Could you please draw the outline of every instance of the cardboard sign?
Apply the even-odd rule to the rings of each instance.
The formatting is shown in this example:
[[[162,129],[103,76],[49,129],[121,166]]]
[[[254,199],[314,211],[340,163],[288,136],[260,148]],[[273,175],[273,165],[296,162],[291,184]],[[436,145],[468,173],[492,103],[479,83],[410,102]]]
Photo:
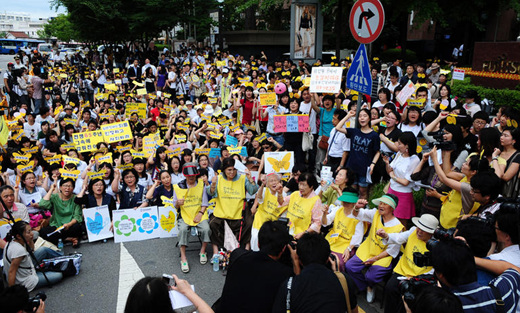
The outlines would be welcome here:
[[[452,75],[453,80],[464,80],[465,76],[465,70],[461,69],[459,69],[455,68],[453,71],[453,77]]]
[[[338,93],[340,89],[341,85],[342,76],[343,70],[341,67],[313,67],[312,69],[310,85],[310,92],[321,93]]]
[[[310,131],[309,122],[309,115],[303,114],[290,114],[286,115],[275,115],[273,119],[274,123],[274,133],[285,132],[306,132]]]
[[[415,91],[415,86],[412,81],[409,80],[408,82],[399,93],[397,97],[397,99],[400,104],[405,104],[408,99]]]
[[[141,119],[146,119],[147,115],[147,110],[146,103],[128,103],[124,106],[126,106],[126,112],[131,113],[136,112]]]
[[[91,242],[102,240],[107,238],[111,238],[115,235],[110,231],[111,221],[108,206],[104,205],[105,206],[96,207],[83,210],[84,219],[88,237],[90,243]]]
[[[159,224],[158,211],[156,206],[149,207],[133,209],[117,210],[112,211],[113,217],[114,243],[145,240],[159,237]]]
[[[124,122],[119,122],[106,125],[102,125],[101,127],[105,141],[105,142],[110,143],[133,139],[133,137],[128,121],[122,121]]]
[[[229,146],[233,146],[234,147],[238,146],[238,139],[232,136],[228,135],[226,137],[225,145]]]
[[[294,165],[294,152],[290,151],[291,152],[268,152],[264,153],[265,163],[265,174],[274,173],[290,173]]]
[[[103,132],[99,130],[95,131],[86,132],[78,133],[73,133],[73,141],[75,145],[78,152],[79,153],[87,152],[97,150],[96,145],[101,142],[104,142]]]
[[[276,105],[277,100],[276,95],[276,93],[272,92],[268,93],[263,93],[259,95],[260,97],[260,102],[262,106],[267,106]]]

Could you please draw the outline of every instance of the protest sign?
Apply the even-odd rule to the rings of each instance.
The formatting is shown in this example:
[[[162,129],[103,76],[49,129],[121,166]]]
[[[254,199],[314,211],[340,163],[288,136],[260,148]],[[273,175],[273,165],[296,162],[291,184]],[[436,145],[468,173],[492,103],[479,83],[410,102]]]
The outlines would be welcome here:
[[[274,173],[290,173],[294,165],[294,152],[290,151],[291,152],[268,152],[264,153],[265,161],[266,159],[265,166],[265,174]]]
[[[340,89],[342,77],[343,69],[340,67],[313,67],[312,69],[310,85],[310,92],[319,93],[338,93]]]
[[[397,97],[397,99],[400,104],[405,104],[408,99],[415,91],[415,86],[411,80],[408,81],[408,82],[399,93]]]
[[[265,106],[276,105],[277,98],[276,97],[276,93],[272,92],[268,92],[270,93],[262,93],[258,96],[260,96],[260,102],[262,106]]]
[[[455,68],[454,70],[453,68],[453,80],[464,80],[465,76],[465,70],[461,69],[459,69]]]
[[[124,106],[126,106],[126,112],[131,114],[127,114],[130,115],[134,112],[136,112],[141,119],[145,120],[147,116],[147,114],[146,103],[128,103]]]
[[[88,237],[90,242],[101,240],[108,238],[112,238],[114,235],[110,229],[111,221],[109,213],[108,206],[104,205],[105,206],[93,207],[95,208],[84,209],[83,212]]]
[[[92,151],[97,149],[96,145],[101,142],[104,142],[103,132],[99,130],[93,131],[78,133],[73,133],[73,141],[78,152],[79,153],[87,152]]]
[[[158,207],[158,215],[160,223],[160,226],[158,230],[159,237],[162,238],[178,237],[177,211],[174,207],[168,206],[164,207]]]
[[[133,137],[128,121],[122,121],[124,122],[119,122],[100,126],[102,130],[105,142],[110,143],[133,139]]]
[[[159,237],[159,226],[158,211],[156,206],[149,207],[134,209],[116,210],[112,212],[113,216],[114,241],[116,243],[151,239]]]
[[[234,147],[238,146],[238,139],[232,136],[228,135],[226,137],[225,145],[229,146],[233,146]]]
[[[274,123],[274,133],[285,132],[307,132],[310,130],[309,125],[309,115],[303,114],[290,114],[286,115],[275,115],[273,119]]]

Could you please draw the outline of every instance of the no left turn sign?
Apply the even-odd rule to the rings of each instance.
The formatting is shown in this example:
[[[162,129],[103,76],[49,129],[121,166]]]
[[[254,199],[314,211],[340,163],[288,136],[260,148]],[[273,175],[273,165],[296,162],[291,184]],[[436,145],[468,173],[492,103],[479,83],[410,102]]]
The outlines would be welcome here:
[[[383,28],[385,18],[382,4],[377,0],[359,0],[355,2],[350,13],[350,19],[349,21],[350,29],[354,38],[359,42],[363,44],[367,44],[372,42],[378,38]]]

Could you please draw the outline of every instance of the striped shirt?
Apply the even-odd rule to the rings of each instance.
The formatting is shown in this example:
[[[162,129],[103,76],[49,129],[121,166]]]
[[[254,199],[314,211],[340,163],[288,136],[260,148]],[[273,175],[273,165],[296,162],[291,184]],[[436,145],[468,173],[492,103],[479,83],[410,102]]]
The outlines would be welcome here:
[[[463,309],[465,313],[483,313],[496,312],[496,300],[494,294],[489,286],[481,286],[476,282],[474,282],[469,284],[458,286],[451,289],[451,292],[457,296],[461,301],[463,305]],[[499,291],[504,302],[504,312],[510,313],[515,312],[515,309],[520,298],[520,273],[512,269],[508,269],[501,275],[489,283],[494,285]]]

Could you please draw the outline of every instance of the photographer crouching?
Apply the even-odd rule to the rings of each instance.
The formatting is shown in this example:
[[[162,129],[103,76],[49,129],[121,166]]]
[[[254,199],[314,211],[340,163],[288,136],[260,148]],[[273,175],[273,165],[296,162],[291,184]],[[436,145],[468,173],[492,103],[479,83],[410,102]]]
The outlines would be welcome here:
[[[30,299],[28,289],[21,285],[14,285],[7,288],[0,294],[0,301],[2,308],[2,312],[7,313],[45,313],[45,304],[46,296],[44,292],[40,292]]]

